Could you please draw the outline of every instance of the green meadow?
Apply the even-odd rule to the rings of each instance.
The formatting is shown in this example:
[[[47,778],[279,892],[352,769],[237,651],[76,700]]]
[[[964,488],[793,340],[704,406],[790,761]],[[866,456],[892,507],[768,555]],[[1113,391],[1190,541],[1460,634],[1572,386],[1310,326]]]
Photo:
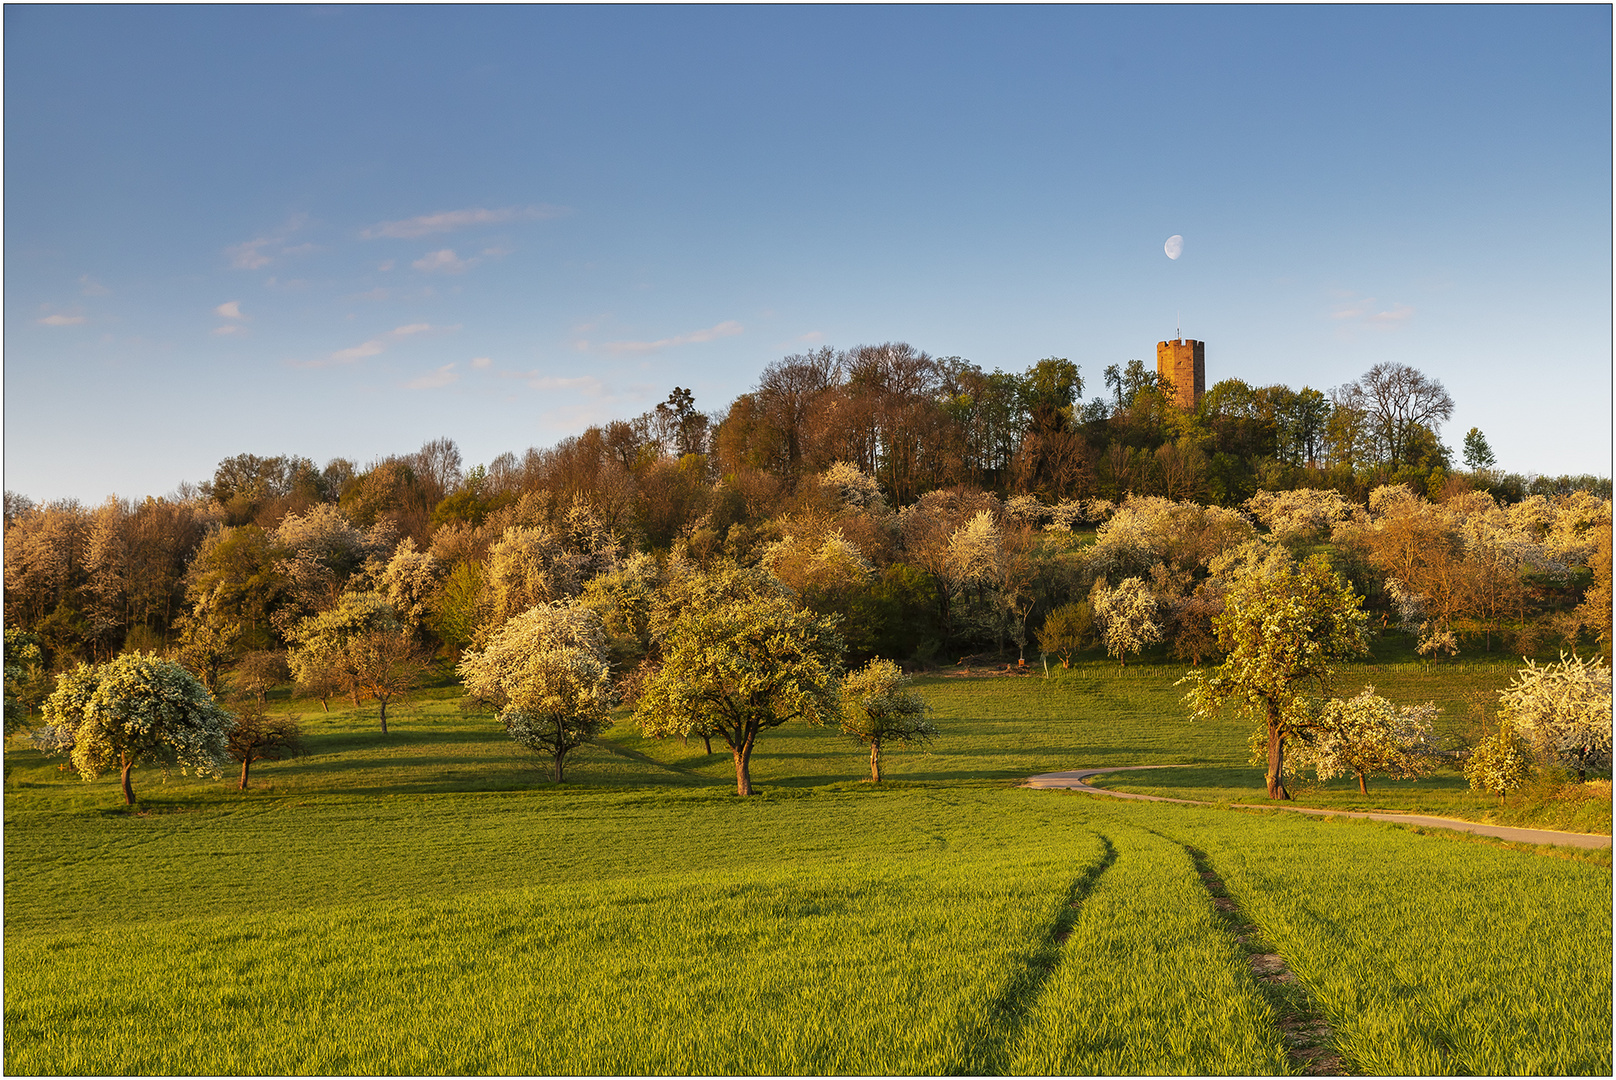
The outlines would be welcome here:
[[[1368,823],[1115,800],[1015,786],[1032,773],[1127,764],[1194,764],[1148,775],[1150,785],[1217,801],[1260,801],[1261,776],[1245,764],[1245,723],[1186,721],[1175,666],[1092,662],[1050,676],[922,680],[943,732],[931,754],[893,752],[880,790],[866,783],[867,754],[833,730],[785,727],[764,733],[752,764],[760,797],[736,800],[729,754],[691,742],[644,740],[626,719],[570,760],[562,786],[447,685],[423,692],[379,733],[373,710],[271,698],[273,711],[300,713],[310,753],[254,767],[252,786],[136,771],[137,810],[125,813],[114,777],[88,785],[16,741],[7,749],[5,797],[5,1069],[16,1074],[470,1073],[939,1074],[1282,1074],[1302,1071],[1298,1030],[1310,1031],[1334,1068],[1372,1074],[1608,1074],[1611,1068],[1611,881],[1609,852],[1570,858]],[[1436,698],[1460,724],[1467,694],[1514,669],[1362,670],[1393,698]],[[1497,809],[1438,776],[1415,785],[1372,782],[1369,802],[1480,817]]]

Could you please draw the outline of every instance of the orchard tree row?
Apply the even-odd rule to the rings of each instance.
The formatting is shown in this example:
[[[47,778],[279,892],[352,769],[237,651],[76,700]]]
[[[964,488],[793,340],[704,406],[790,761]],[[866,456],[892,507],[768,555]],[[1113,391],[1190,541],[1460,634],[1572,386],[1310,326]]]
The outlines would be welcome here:
[[[882,746],[925,744],[938,734],[926,705],[891,660],[876,659],[850,675],[843,665],[842,617],[810,611],[768,568],[718,560],[706,569],[682,564],[658,583],[652,573],[629,573],[591,601],[579,596],[532,605],[501,623],[457,665],[469,702],[493,711],[515,742],[553,759],[555,782],[563,782],[565,757],[612,725],[615,704],[629,703],[644,736],[721,739],[733,756],[737,795],[752,795],[750,760],[758,738],[787,722],[833,723],[870,749],[871,780],[879,783]],[[1266,764],[1270,798],[1290,798],[1283,778],[1310,766],[1321,780],[1351,772],[1365,791],[1367,776],[1423,777],[1444,758],[1462,763],[1474,787],[1507,796],[1538,762],[1575,769],[1580,779],[1611,764],[1611,682],[1609,665],[1573,656],[1539,670],[1531,664],[1501,696],[1503,718],[1496,735],[1475,746],[1444,746],[1430,738],[1434,704],[1397,707],[1368,688],[1350,700],[1332,696],[1339,662],[1366,651],[1369,624],[1360,597],[1321,553],[1299,561],[1279,542],[1252,541],[1231,562],[1226,594],[1210,628],[1224,660],[1214,671],[1192,671],[1187,704],[1198,717],[1232,707],[1258,722],[1251,742],[1255,759]],[[33,742],[46,752],[67,755],[85,780],[119,769],[126,803],[134,803],[131,770],[140,763],[217,774],[228,757],[240,762],[243,789],[251,762],[297,752],[300,735],[293,721],[265,722],[261,698],[234,715],[221,708],[196,676],[173,660],[133,651],[104,664],[82,664],[57,679]],[[337,670],[365,665],[357,656],[386,639],[408,646],[408,629],[372,627],[334,643]],[[609,641],[636,636],[646,644],[634,678],[614,681]],[[387,685],[388,694],[406,691],[423,664],[399,654],[394,660],[405,677]],[[291,655],[294,669],[323,663],[302,633]],[[15,665],[7,663],[8,717],[15,715]],[[8,630],[8,652],[21,653],[34,644]],[[381,703],[381,733],[386,735],[386,698],[369,686]]]

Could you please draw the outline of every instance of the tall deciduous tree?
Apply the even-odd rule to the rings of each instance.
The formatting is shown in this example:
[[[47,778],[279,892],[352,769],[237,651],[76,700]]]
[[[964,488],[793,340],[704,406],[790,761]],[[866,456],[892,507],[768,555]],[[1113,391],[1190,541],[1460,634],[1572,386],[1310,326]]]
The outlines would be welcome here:
[[[135,803],[130,773],[137,764],[157,764],[165,770],[177,767],[184,773],[194,769],[200,775],[217,775],[228,759],[227,742],[233,719],[194,676],[176,662],[141,653],[129,653],[103,665],[80,664],[74,671],[63,676],[42,710],[47,727],[40,740],[48,752],[67,753],[83,779],[92,781],[113,768],[119,769],[126,805]]]
[[[534,607],[506,623],[480,652],[467,653],[458,666],[468,695],[496,709],[501,722],[516,742],[553,758],[555,781],[563,782],[565,756],[610,726],[611,682],[604,629],[600,615],[577,600]]]
[[[894,744],[905,747],[926,744],[938,735],[938,729],[929,719],[930,708],[918,693],[909,688],[911,681],[893,661],[878,658],[848,675],[843,685],[842,731],[870,748],[871,781],[881,782],[881,756],[884,747]]]
[[[840,658],[844,648],[833,617],[822,617],[796,606],[764,572],[730,567],[690,588],[686,604],[662,628],[664,664],[648,681],[636,707],[636,716],[648,736],[717,734],[732,750],[739,796],[752,795],[749,763],[758,734],[796,719],[822,725],[839,714]]]
[[[1384,361],[1342,389],[1340,397],[1343,403],[1365,415],[1382,460],[1395,464],[1412,464],[1416,458],[1415,449],[1430,436],[1439,436],[1441,423],[1451,417],[1454,402],[1439,380],[1430,378],[1410,366]]]
[[[1331,570],[1324,558],[1316,556],[1301,564],[1259,564],[1236,576],[1226,590],[1224,612],[1216,621],[1219,643],[1228,658],[1213,671],[1194,671],[1185,677],[1193,686],[1185,700],[1197,717],[1208,717],[1230,704],[1258,720],[1265,728],[1268,797],[1290,798],[1281,781],[1286,743],[1300,730],[1312,724],[1314,710],[1308,707],[1307,692],[1321,693],[1328,689],[1338,661],[1366,651],[1366,619],[1359,596]]]
[[[837,381],[837,361],[834,353],[828,347],[813,353],[789,356],[768,366],[761,375],[755,395],[755,401],[766,426],[776,441],[772,463],[777,467],[789,491],[794,489],[803,471],[803,461],[811,446],[813,435],[809,423],[810,414],[820,399]]]
[[[287,552],[271,534],[254,524],[212,532],[202,542],[187,573],[186,595],[193,605],[193,619],[212,628],[236,627],[234,646],[247,649],[267,649],[275,644],[275,629],[271,618],[292,596],[292,583],[284,571],[283,562]]]

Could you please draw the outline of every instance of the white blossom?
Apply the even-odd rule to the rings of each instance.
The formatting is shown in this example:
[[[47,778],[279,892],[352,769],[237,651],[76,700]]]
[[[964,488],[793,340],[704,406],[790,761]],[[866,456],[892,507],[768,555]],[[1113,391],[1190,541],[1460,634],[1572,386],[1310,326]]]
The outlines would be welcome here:
[[[1590,770],[1609,767],[1612,753],[1612,676],[1610,666],[1598,658],[1584,660],[1573,653],[1568,659],[1563,652],[1559,661],[1539,667],[1532,660],[1499,695],[1502,712],[1539,750],[1582,774]]]

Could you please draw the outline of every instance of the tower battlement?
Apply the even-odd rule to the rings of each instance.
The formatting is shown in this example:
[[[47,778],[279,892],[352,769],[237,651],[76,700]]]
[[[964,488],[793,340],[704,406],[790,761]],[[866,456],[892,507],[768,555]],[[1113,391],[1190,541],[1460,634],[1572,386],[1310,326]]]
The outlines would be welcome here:
[[[1171,382],[1174,388],[1174,402],[1182,408],[1190,411],[1206,390],[1205,377],[1204,342],[1179,338],[1157,343],[1157,373]]]

